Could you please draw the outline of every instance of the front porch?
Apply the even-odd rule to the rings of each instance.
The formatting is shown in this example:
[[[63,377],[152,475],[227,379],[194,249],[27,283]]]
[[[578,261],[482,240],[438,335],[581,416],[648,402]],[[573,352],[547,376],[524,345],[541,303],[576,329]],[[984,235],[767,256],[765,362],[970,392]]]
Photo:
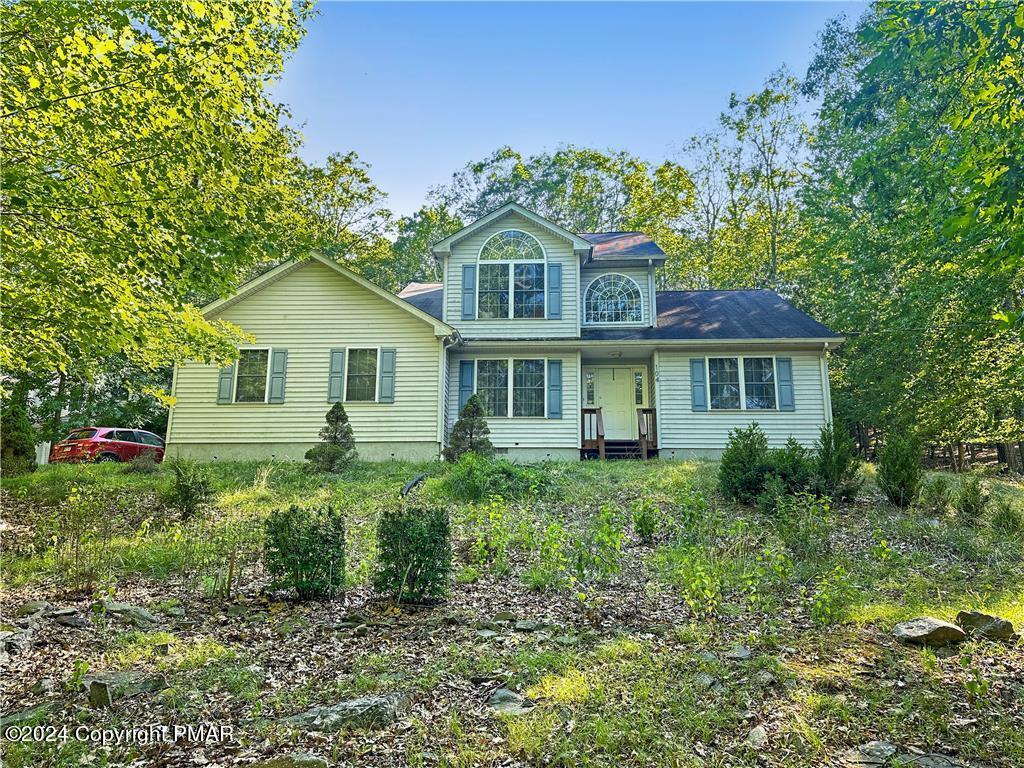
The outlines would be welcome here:
[[[623,352],[612,352],[597,356],[583,355],[581,370],[581,434],[580,459],[646,459],[656,457],[658,448],[653,369],[650,358],[630,357]]]

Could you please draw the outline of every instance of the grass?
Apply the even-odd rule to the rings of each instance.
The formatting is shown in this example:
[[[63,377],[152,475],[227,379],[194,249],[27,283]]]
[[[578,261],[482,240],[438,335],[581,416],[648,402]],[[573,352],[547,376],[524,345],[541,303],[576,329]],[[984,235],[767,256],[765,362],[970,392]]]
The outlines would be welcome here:
[[[145,632],[111,623],[39,647],[67,650],[15,671],[3,694],[28,706],[40,700],[29,688],[40,675],[71,679],[73,670],[148,669],[167,676],[167,690],[101,711],[87,710],[71,687],[58,689],[62,707],[47,723],[85,721],[106,727],[145,722],[227,721],[237,724],[241,739],[229,753],[213,744],[194,747],[211,762],[275,750],[307,750],[343,764],[480,766],[516,763],[570,766],[813,766],[838,763],[844,750],[876,738],[923,751],[955,749],[958,759],[1004,765],[1024,763],[1024,737],[1017,726],[1024,715],[1024,646],[975,640],[938,652],[898,646],[889,636],[894,623],[925,614],[951,620],[961,608],[988,610],[1024,626],[1024,540],[997,525],[996,501],[1024,507],[1023,485],[990,477],[983,481],[994,502],[969,521],[950,505],[897,511],[882,500],[870,480],[855,503],[835,506],[798,498],[773,515],[725,502],[717,493],[714,463],[653,461],[504,467],[498,481],[436,463],[356,463],[338,476],[311,476],[299,464],[240,462],[211,465],[214,498],[195,520],[183,522],[164,502],[170,473],[132,474],[115,465],[57,466],[1,481],[13,538],[0,565],[6,609],[26,598],[87,601],[102,589],[161,614],[161,626]],[[456,557],[450,601],[433,609],[400,609],[369,602],[377,511],[420,472],[430,477],[417,493],[450,510]],[[333,603],[301,605],[262,593],[262,521],[270,509],[291,504],[340,506],[348,514],[348,598]],[[415,692],[416,710],[387,735],[351,733],[302,738],[279,727],[278,719],[316,705],[393,690]],[[65,744],[7,744],[4,759],[10,765],[117,765],[157,759],[157,752],[124,747],[98,752],[73,739]],[[526,715],[494,716],[483,702],[499,683],[537,703]],[[542,629],[517,630],[492,618],[506,610],[540,622]],[[369,614],[362,631],[333,628],[340,614],[354,609]],[[744,743],[754,725],[765,727],[768,742],[758,749]],[[738,644],[750,649],[748,661],[728,658]]]

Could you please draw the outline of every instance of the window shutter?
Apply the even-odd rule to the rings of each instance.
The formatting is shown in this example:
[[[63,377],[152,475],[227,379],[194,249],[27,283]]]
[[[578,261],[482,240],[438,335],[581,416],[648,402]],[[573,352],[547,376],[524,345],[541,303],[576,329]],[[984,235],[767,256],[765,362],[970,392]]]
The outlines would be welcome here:
[[[462,272],[462,296],[461,319],[466,320],[474,319],[476,307],[476,264],[463,265]]]
[[[379,402],[386,403],[393,403],[395,398],[396,360],[396,349],[382,349],[380,355],[379,386],[378,385],[379,397]]]
[[[330,349],[328,403],[341,402],[343,393],[345,369],[345,349]]]
[[[474,385],[474,361],[470,360],[461,360],[459,363],[459,411],[460,415],[469,398],[473,395]]]
[[[234,373],[234,365],[230,365],[219,370],[217,394],[217,404],[227,404],[231,403],[233,399]]]
[[[547,414],[548,418],[555,419],[562,419],[562,360],[549,360],[547,374],[547,395],[548,401]]]
[[[779,410],[784,411],[795,411],[794,389],[791,358],[776,358],[776,374],[778,378],[778,390]]]
[[[707,400],[705,369],[705,360],[702,358],[690,358],[691,391],[692,411],[708,411]]]
[[[548,319],[561,319],[562,315],[562,266],[559,264],[549,264],[547,270],[547,297]]]
[[[269,403],[281,403],[285,402],[285,388],[287,361],[287,350],[274,348],[271,352],[270,368],[269,391],[267,401]]]

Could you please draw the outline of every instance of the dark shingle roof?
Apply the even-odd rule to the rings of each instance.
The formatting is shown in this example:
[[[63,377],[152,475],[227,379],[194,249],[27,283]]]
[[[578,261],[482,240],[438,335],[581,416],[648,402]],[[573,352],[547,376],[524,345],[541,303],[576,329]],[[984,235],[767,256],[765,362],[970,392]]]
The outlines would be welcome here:
[[[698,340],[842,338],[795,307],[771,290],[739,290],[735,291],[662,291],[657,293],[658,323],[656,327],[629,329],[584,329],[581,336],[585,340]]]
[[[398,296],[415,307],[440,320],[442,316],[443,289],[441,283],[420,283],[414,282],[409,284],[399,292]]]
[[[593,245],[590,261],[604,261],[621,259],[644,258],[665,259],[665,254],[659,246],[648,236],[640,232],[606,232],[602,233],[578,233],[580,237]]]
[[[583,328],[582,340],[722,340],[747,339],[840,339],[839,335],[794,307],[773,291],[763,289],[730,291],[661,291],[657,293],[658,323],[656,327],[613,329]],[[441,283],[411,283],[398,294],[401,298],[434,317],[441,319],[443,292]]]

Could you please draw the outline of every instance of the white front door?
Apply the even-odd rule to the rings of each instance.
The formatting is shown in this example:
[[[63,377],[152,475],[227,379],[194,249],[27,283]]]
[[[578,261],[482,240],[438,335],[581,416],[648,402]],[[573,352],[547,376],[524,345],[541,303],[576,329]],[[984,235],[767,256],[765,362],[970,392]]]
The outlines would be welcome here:
[[[584,366],[583,371],[583,407],[601,407],[606,440],[637,440],[636,408],[646,405],[647,395],[646,367],[626,366]]]

